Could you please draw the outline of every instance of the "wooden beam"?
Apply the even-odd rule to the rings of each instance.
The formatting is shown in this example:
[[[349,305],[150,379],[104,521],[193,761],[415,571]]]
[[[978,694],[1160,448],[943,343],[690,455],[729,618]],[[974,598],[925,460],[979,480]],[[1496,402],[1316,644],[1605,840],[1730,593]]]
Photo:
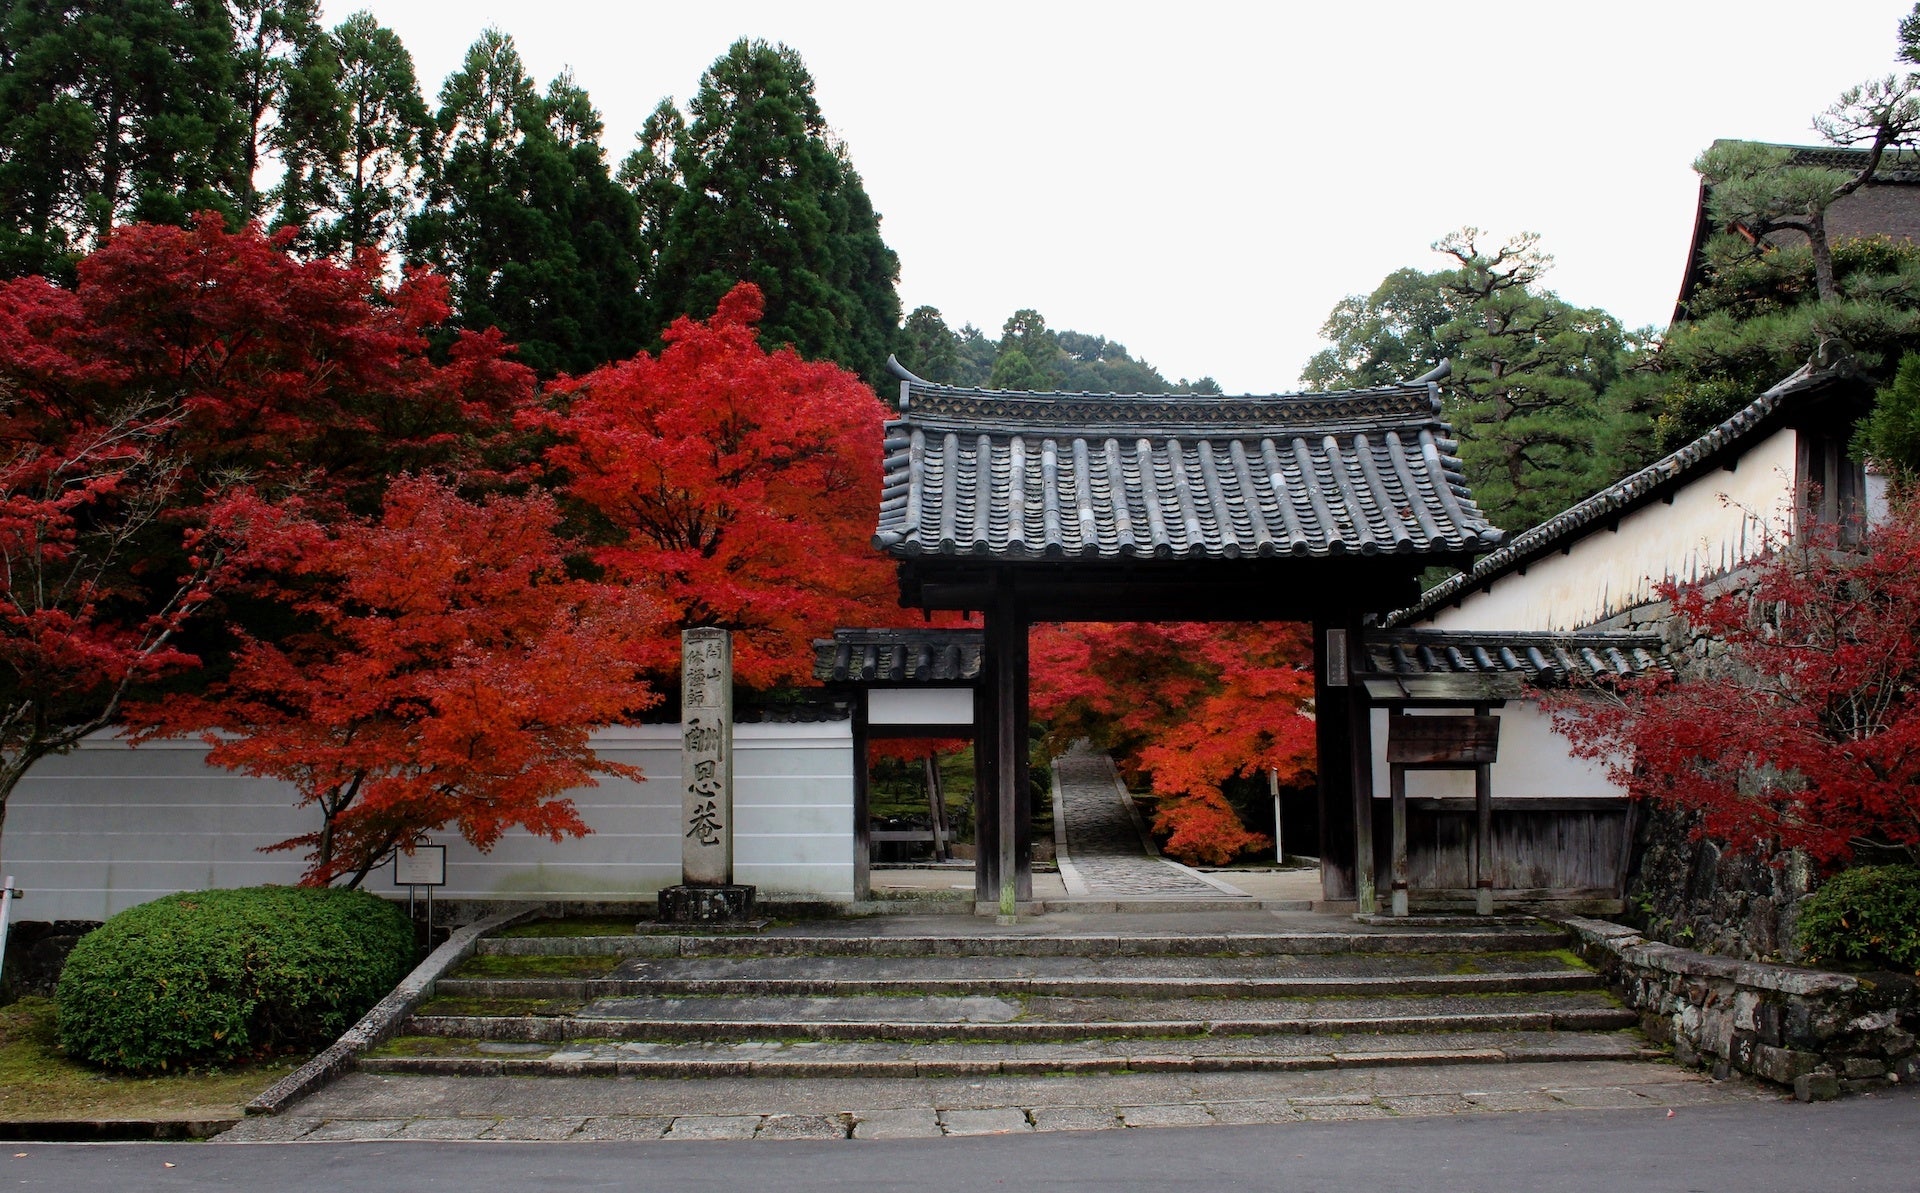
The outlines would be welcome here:
[[[1377,910],[1376,886],[1378,865],[1374,836],[1370,709],[1364,688],[1357,679],[1359,668],[1365,664],[1359,612],[1351,611],[1347,614],[1345,639],[1346,657],[1344,699],[1332,707],[1337,710],[1344,709],[1349,727],[1348,772],[1355,814],[1356,886],[1356,903],[1359,914],[1374,914]]]

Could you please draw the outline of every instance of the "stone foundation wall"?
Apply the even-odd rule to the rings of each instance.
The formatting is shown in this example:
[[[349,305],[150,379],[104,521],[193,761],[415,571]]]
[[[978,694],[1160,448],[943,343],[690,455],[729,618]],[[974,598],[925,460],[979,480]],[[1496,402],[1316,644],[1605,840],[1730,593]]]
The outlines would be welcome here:
[[[28,994],[52,995],[67,957],[82,936],[100,925],[100,921],[15,921],[10,925],[7,936],[4,963],[0,965],[0,1004]]]
[[[1802,1101],[1830,1098],[1842,1092],[1920,1080],[1920,986],[1911,976],[1890,974],[1851,975],[1718,957],[1647,940],[1631,927],[1571,917],[1564,921],[1575,933],[1581,954],[1601,971],[1611,988],[1641,1015],[1642,1030],[1657,1042],[1670,1044],[1679,1063],[1709,1068],[1719,1077],[1736,1071],[1791,1088]]]
[[[1697,816],[1654,804],[1642,803],[1626,894],[1626,918],[1647,937],[1703,952],[1752,961],[1798,961],[1799,955],[1794,937],[1800,903],[1816,884],[1814,871],[1805,856],[1793,851],[1774,856],[1728,853],[1720,842],[1693,837]]]

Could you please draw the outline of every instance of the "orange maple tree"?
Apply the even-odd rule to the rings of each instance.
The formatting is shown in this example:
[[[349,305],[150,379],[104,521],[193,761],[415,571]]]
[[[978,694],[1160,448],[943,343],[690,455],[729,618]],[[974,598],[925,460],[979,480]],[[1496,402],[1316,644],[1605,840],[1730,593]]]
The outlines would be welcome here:
[[[881,475],[880,439],[886,408],[857,376],[829,362],[806,362],[788,348],[768,353],[755,340],[763,300],[757,288],[742,282],[704,323],[682,317],[666,333],[660,354],[644,353],[556,387],[556,411],[527,419],[557,437],[545,456],[562,491],[589,507],[606,529],[592,556],[609,577],[643,590],[661,612],[660,629],[646,659],[649,671],[664,676],[677,666],[679,628],[713,625],[736,632],[735,672],[742,684],[760,689],[811,679],[811,641],[840,625],[896,625],[909,615],[898,607],[893,565],[870,545]]]
[[[598,758],[589,745],[591,731],[635,715],[655,698],[635,676],[652,617],[643,599],[629,588],[568,577],[554,500],[543,494],[466,500],[441,481],[405,477],[391,485],[378,518],[325,524],[292,516],[253,533],[253,559],[274,567],[273,592],[302,622],[277,641],[246,640],[230,673],[201,695],[177,696],[129,709],[138,742],[199,733],[214,765],[289,782],[320,814],[320,827],[274,847],[307,850],[306,882],[323,885],[345,875],[352,886],[391,853],[448,824],[484,850],[511,827],[557,839],[587,832],[566,792],[608,774],[640,779],[637,769]]]
[[[1112,623],[1038,626],[1029,646],[1034,714],[1048,723],[1050,745],[1057,751],[1079,737],[1114,752],[1129,778],[1147,778],[1159,801],[1153,828],[1166,835],[1165,852],[1182,861],[1217,865],[1273,845],[1270,837],[1248,831],[1222,792],[1227,780],[1276,770],[1283,784],[1295,784],[1312,775],[1315,758],[1312,653],[1307,627],[1294,624]]]

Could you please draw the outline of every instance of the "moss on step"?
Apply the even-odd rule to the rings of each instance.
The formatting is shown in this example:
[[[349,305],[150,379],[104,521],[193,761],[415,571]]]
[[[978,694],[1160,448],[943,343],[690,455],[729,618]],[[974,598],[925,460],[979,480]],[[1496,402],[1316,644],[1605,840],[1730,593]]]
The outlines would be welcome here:
[[[574,978],[596,978],[608,976],[624,959],[611,955],[531,955],[475,954],[446,976],[457,979]]]

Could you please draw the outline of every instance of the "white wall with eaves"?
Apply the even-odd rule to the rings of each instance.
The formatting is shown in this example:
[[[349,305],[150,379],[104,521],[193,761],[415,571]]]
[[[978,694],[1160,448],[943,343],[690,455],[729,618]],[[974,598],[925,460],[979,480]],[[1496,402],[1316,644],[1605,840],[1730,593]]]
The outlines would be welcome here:
[[[1435,629],[1461,631],[1566,631],[1587,627],[1654,599],[1655,589],[1665,581],[1692,581],[1728,572],[1764,553],[1770,540],[1790,531],[1794,502],[1797,432],[1790,428],[1775,432],[1739,456],[1734,470],[1714,469],[1677,490],[1670,504],[1658,500],[1621,517],[1615,525],[1602,521],[1589,527],[1562,552],[1557,551],[1496,579],[1486,591],[1475,590],[1418,624]]]

